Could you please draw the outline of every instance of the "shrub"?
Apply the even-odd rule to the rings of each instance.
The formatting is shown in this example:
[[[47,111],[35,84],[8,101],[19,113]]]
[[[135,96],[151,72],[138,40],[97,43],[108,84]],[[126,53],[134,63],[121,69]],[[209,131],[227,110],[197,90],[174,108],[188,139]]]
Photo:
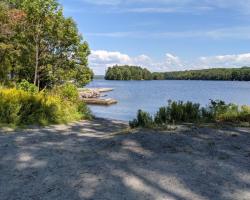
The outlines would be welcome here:
[[[249,122],[250,124],[250,106],[242,106],[241,108],[241,112],[239,116],[240,121],[245,122]]]
[[[178,102],[174,101],[172,103],[170,100],[167,108],[168,112],[167,112],[169,116],[167,117],[169,122],[191,122],[198,121],[200,118],[200,106],[201,105],[190,102],[184,103],[181,101]]]
[[[200,104],[195,104],[191,102],[184,103],[181,101],[178,102],[174,101],[169,101],[167,107],[161,107],[155,116],[155,120],[154,120],[156,124],[161,125],[168,123],[181,122],[191,122],[200,120],[201,116]]]
[[[139,110],[137,114],[137,119],[132,120],[134,121],[129,122],[130,126],[133,128],[138,127],[142,127],[149,128],[153,126],[154,122],[153,123],[153,119],[150,115],[150,114],[141,110]]]
[[[77,102],[79,99],[79,93],[77,87],[73,84],[69,83],[65,83],[65,84],[55,87],[52,91],[52,93],[59,95],[61,98],[72,102]]]
[[[217,121],[226,122],[238,122],[238,117],[240,113],[239,110],[238,106],[233,104],[228,104],[230,105],[224,105],[220,107],[219,108],[216,112],[216,113],[215,117]]]
[[[78,112],[81,113],[83,118],[86,119],[92,119],[93,116],[92,115],[91,110],[87,107],[86,103],[82,102],[84,101],[79,101],[77,105],[78,109]]]
[[[190,102],[186,102],[188,103],[184,104],[184,116],[183,121],[190,122],[196,121],[195,122],[199,121],[201,117],[200,104]]]
[[[138,127],[151,127],[156,125],[159,126],[163,126],[169,123],[178,123],[189,122],[193,123],[200,122],[230,122],[235,123],[246,122],[250,123],[250,106],[244,106],[240,107],[234,104],[226,104],[225,102],[217,100],[215,101],[211,100],[210,104],[206,107],[202,107],[198,104],[190,102],[183,103],[182,101],[177,102],[175,101],[169,101],[167,107],[161,107],[156,114],[153,121],[152,118],[149,114],[140,110],[138,111],[137,118],[130,122],[130,126],[133,128]]]
[[[14,124],[18,123],[20,118],[19,113],[21,107],[19,103],[19,99],[22,94],[20,93],[15,92],[15,90],[13,90],[1,89],[0,94],[0,122],[3,123],[10,124],[10,123]]]
[[[37,93],[33,93],[26,91],[18,89],[0,89],[0,123],[7,124],[14,124],[19,125],[23,124],[27,125],[32,124],[45,125],[49,124],[64,123],[81,119],[88,118],[90,114],[88,109],[84,103],[78,102],[76,103],[62,98],[57,94],[42,92]]]
[[[65,100],[68,101],[72,102],[77,108],[78,112],[82,114],[85,119],[91,119],[92,117],[91,111],[90,110],[84,102],[80,100],[79,95],[78,89],[74,84],[70,83],[66,83],[60,86],[55,87],[52,91],[53,94],[56,94],[61,97],[60,98]]]
[[[167,123],[169,120],[169,109],[166,107],[161,107],[157,113],[154,120],[156,124],[160,125],[163,124]]]
[[[239,107],[239,106],[232,104],[231,104],[224,106],[224,107],[223,111],[218,112],[216,116],[216,120],[222,122],[230,122],[234,123],[245,122],[249,122],[250,124],[250,107],[248,106],[243,106]]]
[[[37,88],[34,84],[30,83],[26,80],[22,80],[21,82],[17,84],[17,89],[23,90],[31,93],[38,93],[39,90],[38,87]]]

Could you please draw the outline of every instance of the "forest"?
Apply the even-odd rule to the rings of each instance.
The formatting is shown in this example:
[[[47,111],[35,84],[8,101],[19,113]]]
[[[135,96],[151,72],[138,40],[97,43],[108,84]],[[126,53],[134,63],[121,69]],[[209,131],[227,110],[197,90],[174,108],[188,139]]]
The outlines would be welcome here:
[[[221,80],[240,81],[250,81],[250,67],[243,67],[241,68],[218,68],[199,70],[182,71],[172,72],[168,72],[164,73],[164,79],[169,80]]]
[[[106,80],[216,80],[239,81],[250,81],[250,67],[234,68],[215,68],[199,70],[176,71],[172,72],[154,72],[152,73],[145,68],[139,67],[130,66],[124,65],[126,66],[116,66],[108,68],[105,77]]]
[[[116,65],[116,66],[111,67],[110,66],[106,72],[105,79],[108,80],[152,80],[152,75],[150,71],[145,68],[144,69],[138,66],[130,66],[126,65],[124,66],[120,66]]]

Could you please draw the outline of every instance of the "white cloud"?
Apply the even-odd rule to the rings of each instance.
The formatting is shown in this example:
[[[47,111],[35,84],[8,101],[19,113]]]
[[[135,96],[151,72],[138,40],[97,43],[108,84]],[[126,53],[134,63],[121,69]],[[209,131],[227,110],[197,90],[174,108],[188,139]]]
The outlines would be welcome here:
[[[184,65],[180,58],[176,56],[169,53],[166,54],[164,60],[158,62],[154,60],[150,57],[146,55],[143,54],[138,56],[132,57],[126,54],[121,53],[119,52],[115,52],[102,50],[98,50],[96,51],[92,51],[92,52],[89,58],[90,66],[93,70],[94,70],[95,74],[104,74],[106,69],[111,66],[116,65],[126,65],[124,64],[131,65],[136,65],[140,66],[145,67],[152,71],[168,71],[179,70],[183,70],[184,66]]]
[[[212,67],[210,66],[219,67],[226,67],[243,66],[250,66],[250,53],[245,53],[247,54],[229,55],[224,55],[209,57],[203,57],[199,58],[198,63],[204,67]]]
[[[195,69],[199,69],[219,67],[233,67],[250,66],[250,53],[243,54],[229,55],[224,55],[205,57],[200,57],[191,61],[183,60],[177,56],[169,53],[166,54],[163,60],[157,61],[146,55],[141,55],[133,57],[123,53],[119,52],[115,52],[103,50],[96,50],[98,51],[93,51],[89,58],[90,63],[90,67],[94,70],[95,74],[105,74],[105,70],[110,66],[117,65],[115,64],[122,65],[137,65],[148,68],[151,71],[157,71],[161,72],[168,71],[173,71]]]
[[[134,57],[130,57],[129,55],[118,52],[109,51],[103,50],[99,50],[95,51],[91,51],[91,54],[89,58],[90,66],[94,71],[97,74],[104,74],[106,69],[110,66],[117,65],[115,64],[122,65],[126,65],[124,64],[133,65],[139,65],[146,66],[151,62],[151,58],[145,55],[141,55]]]
[[[111,63],[111,62],[120,64],[123,63],[130,62],[130,57],[128,55],[120,53],[121,52],[110,52],[103,50],[99,50],[97,51],[93,51],[91,52],[90,61],[95,62],[101,62],[103,64],[107,64]]]

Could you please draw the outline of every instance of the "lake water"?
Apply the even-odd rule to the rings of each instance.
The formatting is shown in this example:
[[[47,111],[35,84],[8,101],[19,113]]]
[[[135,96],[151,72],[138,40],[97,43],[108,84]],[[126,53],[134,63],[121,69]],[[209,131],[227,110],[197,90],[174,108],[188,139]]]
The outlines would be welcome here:
[[[118,104],[107,107],[97,106],[89,106],[96,117],[115,119],[128,121],[134,119],[138,109],[142,109],[153,114],[157,111],[159,107],[166,105],[169,99],[174,100],[190,101],[198,103],[204,106],[208,104],[210,99],[216,100],[217,99],[223,100],[229,103],[234,103],[242,105],[246,104],[250,105],[250,82],[213,81],[181,81],[177,80],[149,81],[117,81],[95,80],[86,87],[101,87],[114,88],[114,91],[106,93],[107,97],[105,98],[113,98],[118,100]]]

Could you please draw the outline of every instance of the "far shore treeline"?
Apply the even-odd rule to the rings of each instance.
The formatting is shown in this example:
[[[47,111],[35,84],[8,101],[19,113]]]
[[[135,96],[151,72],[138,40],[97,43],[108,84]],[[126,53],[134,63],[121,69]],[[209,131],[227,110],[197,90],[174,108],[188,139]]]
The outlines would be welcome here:
[[[198,70],[177,71],[171,72],[155,72],[151,73],[148,69],[137,66],[130,66],[126,65],[122,66],[117,66],[109,67],[106,73],[105,78],[107,80],[216,80],[239,81],[250,81],[250,67],[234,68],[217,68]]]

